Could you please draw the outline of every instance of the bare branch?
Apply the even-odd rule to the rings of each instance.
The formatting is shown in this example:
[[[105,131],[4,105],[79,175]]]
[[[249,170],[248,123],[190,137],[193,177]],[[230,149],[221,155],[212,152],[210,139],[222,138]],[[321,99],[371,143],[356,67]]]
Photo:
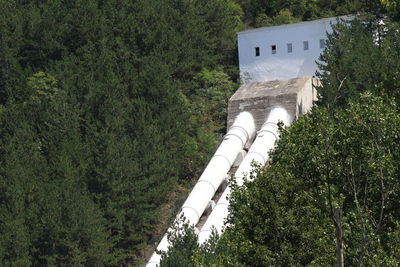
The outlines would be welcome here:
[[[337,89],[335,97],[332,103],[332,105],[333,107],[335,103],[339,97],[339,92],[342,87],[344,82],[347,78],[347,74],[343,79],[341,79],[337,76],[336,78],[338,79],[339,83],[338,89]],[[330,109],[328,104],[328,110]]]
[[[362,247],[364,247],[366,242],[366,236],[365,223],[362,215],[361,210],[358,199],[357,189],[356,187],[354,174],[353,167],[352,158],[350,158],[350,169],[351,179],[350,183],[352,187],[353,191],[354,200],[356,205],[358,217],[359,217],[360,222],[362,230]]]
[[[375,109],[375,117],[378,124],[377,130],[377,134],[376,139],[372,132],[368,129],[372,134],[373,135],[378,154],[379,168],[379,175],[381,194],[381,201],[379,219],[377,224],[376,225],[375,230],[373,235],[365,246],[362,252],[359,257],[358,266],[361,266],[362,261],[370,245],[376,237],[379,230],[380,230],[382,223],[384,215],[385,201],[385,194],[384,177],[383,173],[381,144],[380,145],[381,139],[380,141],[381,132],[380,134],[381,129],[379,126],[379,120],[378,116],[377,109]]]

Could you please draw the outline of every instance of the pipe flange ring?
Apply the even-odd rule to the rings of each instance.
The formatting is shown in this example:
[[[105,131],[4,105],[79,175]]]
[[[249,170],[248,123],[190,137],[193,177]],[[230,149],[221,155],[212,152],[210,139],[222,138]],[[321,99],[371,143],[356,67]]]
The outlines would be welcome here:
[[[266,162],[266,158],[260,153],[256,151],[249,151],[248,154],[256,154],[260,156],[263,160],[264,161],[263,164],[267,163]]]
[[[238,138],[241,142],[242,143],[242,147],[244,147],[245,143],[240,136],[234,133],[230,133],[228,134],[223,138],[225,138],[229,136],[234,136],[238,137]]]
[[[214,193],[212,194],[215,194],[216,190],[214,186],[210,181],[204,180],[199,180],[197,183],[197,184],[200,183],[200,182],[209,184],[212,188]]]
[[[200,217],[200,216],[197,211],[193,208],[189,206],[184,206],[183,205],[182,210],[185,209],[190,209],[194,211],[198,218],[199,221]]]
[[[232,166],[233,164],[225,155],[217,154],[216,154],[211,158],[218,157],[222,157],[223,158],[228,162],[229,166]]]
[[[233,126],[229,129],[228,133],[229,135],[229,131],[231,131],[233,129],[238,129],[243,132],[246,136],[247,141],[249,139],[249,135],[245,128],[241,126]]]
[[[275,138],[276,139],[278,139],[278,137],[275,132],[267,129],[265,129],[260,131],[259,130],[258,135],[263,132],[268,132],[272,134]]]

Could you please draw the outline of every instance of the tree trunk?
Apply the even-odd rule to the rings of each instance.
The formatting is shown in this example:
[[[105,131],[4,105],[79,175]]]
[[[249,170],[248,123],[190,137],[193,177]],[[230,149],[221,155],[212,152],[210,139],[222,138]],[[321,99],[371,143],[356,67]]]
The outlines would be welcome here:
[[[342,222],[342,218],[340,210],[337,208],[336,207],[334,212],[335,220],[336,233],[337,247],[337,266],[339,267],[343,267],[344,265],[344,248],[343,241]]]

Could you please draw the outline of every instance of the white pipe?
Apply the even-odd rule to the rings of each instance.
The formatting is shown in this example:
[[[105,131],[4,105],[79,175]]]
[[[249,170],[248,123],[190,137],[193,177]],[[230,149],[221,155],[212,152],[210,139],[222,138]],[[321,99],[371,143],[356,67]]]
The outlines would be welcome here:
[[[290,123],[290,117],[286,110],[282,108],[274,108],[271,112],[267,120],[257,134],[257,136],[245,158],[243,160],[235,174],[238,185],[242,185],[244,176],[251,173],[252,167],[252,161],[263,166],[265,165],[268,159],[268,153],[274,146],[275,142],[278,138],[278,127],[277,125],[278,121],[282,121],[287,127]],[[219,234],[221,234],[225,218],[226,220],[228,214],[229,198],[231,190],[229,186],[228,186],[220,198],[220,199],[209,216],[206,222],[199,233],[199,243],[203,244],[210,236],[214,227]]]
[[[236,118],[232,126],[226,135],[195,186],[182,207],[182,211],[177,216],[178,219],[182,214],[190,224],[195,226],[226,175],[230,169],[237,156],[248,141],[254,139],[255,127],[253,116],[248,112],[241,112]],[[169,246],[166,233],[157,247],[157,251],[167,251]],[[155,266],[160,262],[161,257],[158,253],[154,252],[146,267]],[[167,233],[171,230],[170,228]]]

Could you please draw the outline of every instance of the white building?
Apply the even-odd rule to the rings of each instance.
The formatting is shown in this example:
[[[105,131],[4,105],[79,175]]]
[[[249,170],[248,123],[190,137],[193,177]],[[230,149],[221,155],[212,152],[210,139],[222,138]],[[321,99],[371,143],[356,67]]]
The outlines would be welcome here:
[[[238,45],[240,74],[244,82],[256,82],[278,80],[284,80],[304,76],[313,76],[317,69],[316,61],[323,50],[325,45],[326,33],[332,31],[331,24],[336,23],[337,18],[327,18],[317,20],[277,26],[259,28],[240,32],[238,32]],[[342,16],[340,19],[351,20],[354,16]]]

